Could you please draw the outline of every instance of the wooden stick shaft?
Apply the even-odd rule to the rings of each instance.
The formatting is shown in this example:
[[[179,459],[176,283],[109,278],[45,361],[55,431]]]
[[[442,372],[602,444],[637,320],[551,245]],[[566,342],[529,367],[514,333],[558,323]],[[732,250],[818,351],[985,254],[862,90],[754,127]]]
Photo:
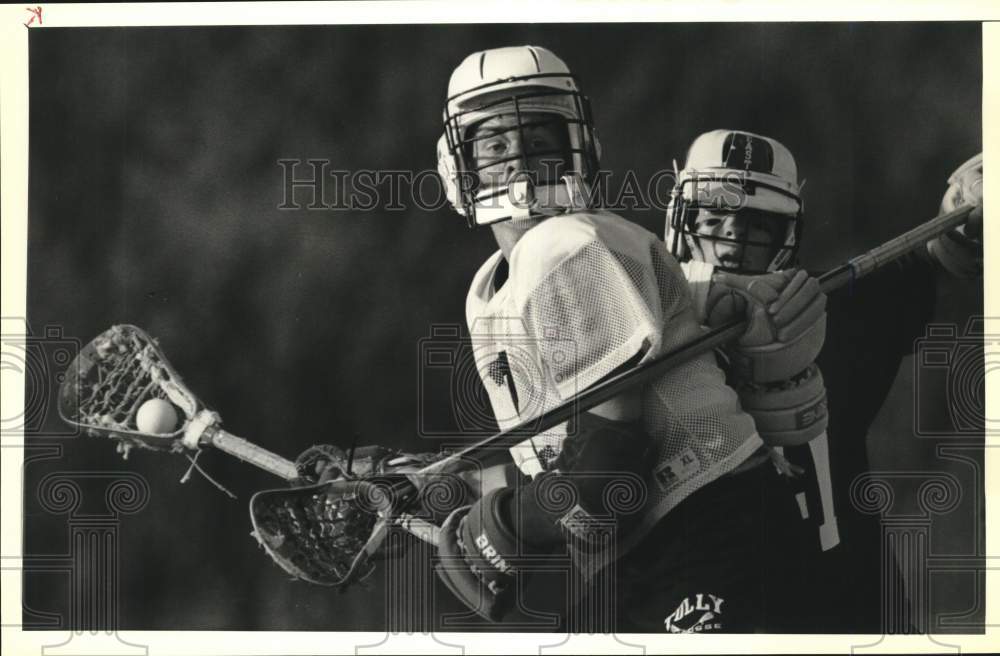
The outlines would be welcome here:
[[[438,545],[439,535],[441,529],[433,523],[417,518],[405,513],[396,518],[396,523],[420,539],[435,547]]]
[[[298,478],[298,473],[294,463],[270,451],[220,429],[209,433],[205,443],[248,463],[290,481]]]

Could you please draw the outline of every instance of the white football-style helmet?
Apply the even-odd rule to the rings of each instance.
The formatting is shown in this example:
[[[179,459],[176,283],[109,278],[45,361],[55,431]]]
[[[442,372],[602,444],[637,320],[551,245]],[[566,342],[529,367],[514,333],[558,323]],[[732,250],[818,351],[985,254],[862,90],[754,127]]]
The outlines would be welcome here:
[[[680,261],[698,259],[703,240],[743,244],[745,254],[747,245],[777,247],[766,271],[777,271],[794,263],[801,237],[803,206],[795,161],[790,151],[775,139],[743,131],[729,130],[714,130],[698,136],[689,148],[684,169],[678,173],[675,187],[667,210],[665,239],[673,255]],[[780,245],[751,242],[745,234],[741,239],[698,233],[694,230],[694,222],[701,208],[724,211],[755,210],[766,213],[768,219],[783,222],[783,240]],[[745,273],[763,273],[743,268],[742,261],[739,266],[718,266],[722,268]]]
[[[587,207],[590,199],[590,184],[597,173],[600,152],[593,126],[589,100],[580,91],[576,79],[564,62],[547,49],[533,45],[492,49],[471,54],[456,68],[450,79],[444,115],[444,133],[437,143],[438,171],[443,181],[448,200],[472,227],[508,220],[546,216]],[[564,145],[558,150],[531,153],[532,157],[548,155],[560,157],[568,171],[557,180],[532,181],[526,176],[517,176],[508,184],[485,187],[479,183],[479,171],[487,167],[478,167],[472,155],[475,126],[496,116],[511,116],[516,120],[510,131],[556,121],[566,132]],[[526,149],[505,160],[494,161],[490,165],[522,159],[522,170],[527,170]],[[544,121],[524,119],[524,114],[545,115]]]

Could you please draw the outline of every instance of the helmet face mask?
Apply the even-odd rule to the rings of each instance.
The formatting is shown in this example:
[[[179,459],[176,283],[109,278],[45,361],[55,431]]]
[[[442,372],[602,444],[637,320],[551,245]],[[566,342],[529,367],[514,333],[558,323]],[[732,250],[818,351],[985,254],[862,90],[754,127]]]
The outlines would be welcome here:
[[[681,224],[675,232],[683,240],[688,254],[687,259],[693,259],[713,264],[718,268],[736,273],[756,274],[768,271],[774,261],[789,262],[794,260],[796,247],[787,245],[787,236],[799,223],[798,218],[754,209],[714,209],[689,207],[685,209]]]
[[[543,48],[525,46],[514,48],[503,48],[472,54],[453,72],[444,113],[444,134],[438,144],[439,171],[453,207],[467,218],[470,226],[486,225],[500,221],[550,215],[587,205],[588,185],[597,174],[599,152],[588,99],[579,92],[576,79],[561,60]],[[491,158],[485,149],[491,140],[507,142],[507,149]],[[543,144],[532,145],[541,133]]]
[[[803,208],[795,163],[788,149],[775,140],[745,132],[717,130],[699,136],[690,147],[685,168],[679,172],[667,213],[666,241],[673,255],[680,261],[695,260],[707,262],[721,269],[744,274],[755,274],[778,270],[794,264],[801,239]]]
[[[512,175],[527,174],[532,183],[545,185],[557,183],[573,167],[566,123],[563,117],[550,114],[529,113],[520,116],[513,114],[500,114],[471,127],[468,132],[469,136],[463,145],[465,161],[469,162],[469,168],[475,175],[469,178],[476,188],[469,191],[474,194],[506,186]]]

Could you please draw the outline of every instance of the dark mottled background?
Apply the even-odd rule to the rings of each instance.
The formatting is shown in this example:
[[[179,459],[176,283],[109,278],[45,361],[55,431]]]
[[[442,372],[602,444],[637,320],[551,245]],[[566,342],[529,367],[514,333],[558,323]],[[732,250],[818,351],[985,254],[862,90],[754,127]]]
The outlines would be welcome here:
[[[613,183],[630,169],[643,181],[684,153],[695,134],[719,127],[737,127],[778,137],[796,154],[805,185],[807,224],[803,259],[813,268],[827,267],[934,214],[950,170],[981,149],[981,35],[979,24],[869,24],[375,26],[264,28],[48,29],[30,32],[30,215],[28,253],[28,318],[33,331],[59,325],[67,336],[87,340],[115,322],[137,323],[158,338],[189,385],[224,417],[228,429],[290,457],[314,442],[377,443],[419,451],[437,446],[416,437],[422,397],[430,411],[427,421],[444,421],[449,409],[448,385],[437,383],[418,393],[419,344],[434,323],[463,323],[465,292],[476,267],[494,248],[489,231],[471,233],[450,210],[278,210],[283,191],[279,158],[322,158],[341,169],[432,169],[448,75],[466,54],[478,49],[526,43],[548,46],[566,60],[591,97]],[[30,445],[61,444],[61,457],[37,460],[25,468],[25,554],[42,555],[67,552],[67,518],[39,505],[37,483],[53,471],[133,471],[148,479],[152,496],[141,513],[121,517],[118,541],[118,625],[131,629],[376,629],[386,626],[387,603],[405,592],[383,593],[381,572],[369,587],[344,594],[287,580],[248,537],[247,499],[275,480],[219,453],[206,453],[200,463],[241,497],[233,502],[199,477],[178,486],[186,462],[141,452],[125,463],[98,440],[44,437],[62,426],[50,411]],[[872,442],[875,467],[953,472],[966,486],[975,486],[974,464],[943,459],[933,451],[941,440],[915,440],[912,425],[913,374],[907,361]],[[68,624],[72,587],[66,573],[25,566],[26,625]],[[970,554],[981,540],[977,494],[969,494],[958,511],[936,519],[933,552]],[[975,573],[936,577],[930,589],[936,612],[975,612]],[[961,321],[982,294],[982,283],[941,282],[938,319]],[[662,213],[636,209],[622,214],[656,232],[662,228]],[[104,498],[84,498],[84,506],[100,511]],[[444,594],[441,609],[457,609]]]

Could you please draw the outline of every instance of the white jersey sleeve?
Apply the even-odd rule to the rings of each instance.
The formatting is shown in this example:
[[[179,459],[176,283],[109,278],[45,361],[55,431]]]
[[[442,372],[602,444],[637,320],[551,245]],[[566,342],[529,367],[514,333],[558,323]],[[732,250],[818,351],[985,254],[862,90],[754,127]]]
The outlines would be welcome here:
[[[538,339],[539,354],[546,364],[559,400],[564,400],[597,382],[638,354],[649,354],[659,348],[663,335],[661,328],[687,303],[688,293],[682,280],[657,280],[652,260],[659,257],[655,240],[649,241],[641,229],[616,217],[610,221],[596,214],[571,214],[552,218],[527,233],[513,251],[510,269],[512,303],[530,333]]]

